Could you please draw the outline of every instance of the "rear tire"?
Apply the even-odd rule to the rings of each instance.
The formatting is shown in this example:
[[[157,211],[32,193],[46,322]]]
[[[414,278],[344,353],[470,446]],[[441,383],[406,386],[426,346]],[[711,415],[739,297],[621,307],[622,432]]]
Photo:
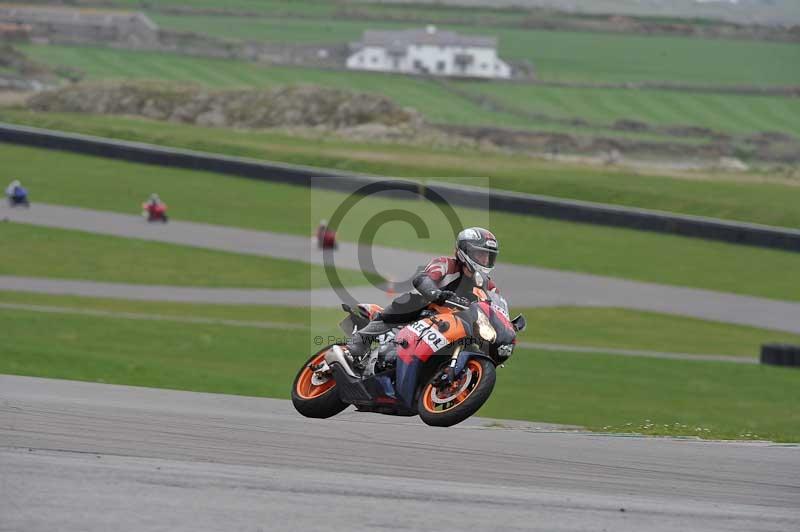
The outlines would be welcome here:
[[[309,367],[311,363],[320,364],[330,347],[329,345],[311,356],[304,364],[298,373],[293,383],[291,396],[294,407],[301,415],[311,418],[329,418],[346,409],[349,405],[341,401],[335,381],[330,376],[331,380],[316,387],[310,380],[313,373]]]
[[[428,425],[446,427],[458,424],[471,416],[480,409],[490,396],[493,390],[496,379],[496,372],[494,364],[485,358],[476,357],[468,360],[465,370],[472,373],[471,379],[478,382],[472,384],[454,400],[454,404],[438,404],[433,401],[432,395],[435,391],[432,382],[439,373],[434,374],[423,388],[418,400],[417,407],[421,419]]]

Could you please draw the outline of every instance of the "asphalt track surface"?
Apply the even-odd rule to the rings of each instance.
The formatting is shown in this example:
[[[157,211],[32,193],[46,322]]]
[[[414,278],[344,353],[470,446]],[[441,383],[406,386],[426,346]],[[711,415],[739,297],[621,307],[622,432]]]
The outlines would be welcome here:
[[[8,376],[0,376],[0,530],[6,531],[279,530],[474,530],[787,531],[800,529],[800,447],[755,443],[728,443],[601,435],[526,423],[510,423],[504,428],[492,427],[479,418],[449,429],[428,428],[416,418],[399,418],[348,411],[330,420],[306,420],[295,413],[287,401]]]
[[[624,308],[657,312],[800,333],[800,304],[705,290],[677,287],[501,263],[495,271],[499,285],[514,288],[508,291],[512,306],[542,307],[549,306],[588,306]],[[30,210],[16,209],[0,206],[0,218],[24,223],[207,248],[232,252],[297,260],[314,264],[324,264],[323,256],[312,244],[309,238],[190,222],[173,221],[166,225],[146,223],[138,216],[36,203]],[[177,287],[148,287],[137,285],[0,277],[0,289],[90,296],[156,300],[308,306],[339,306],[342,296],[330,289],[306,291],[217,289]],[[366,268],[391,279],[403,280],[431,258],[430,254],[375,246],[371,251],[375,267]],[[336,267],[354,269],[361,268],[364,261],[358,258],[365,250],[354,244],[343,243],[334,255]],[[348,290],[355,300],[384,303],[389,299],[385,293],[372,287],[361,287]]]

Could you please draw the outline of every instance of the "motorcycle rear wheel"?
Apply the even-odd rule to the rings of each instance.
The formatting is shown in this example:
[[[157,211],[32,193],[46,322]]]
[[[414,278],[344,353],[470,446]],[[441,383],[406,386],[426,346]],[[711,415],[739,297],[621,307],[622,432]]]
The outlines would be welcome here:
[[[307,360],[298,373],[293,383],[291,396],[294,407],[301,415],[311,418],[329,418],[346,409],[349,405],[341,401],[335,381],[332,376],[326,381],[322,383],[313,382],[314,371],[309,366],[321,364],[330,347],[324,348],[313,355]]]
[[[470,358],[467,363],[461,378],[446,390],[437,389],[432,383],[439,373],[435,374],[424,387],[418,399],[417,407],[421,420],[429,425],[446,427],[458,424],[471,416],[480,409],[492,393],[496,379],[496,372],[494,364],[489,360],[482,358]]]

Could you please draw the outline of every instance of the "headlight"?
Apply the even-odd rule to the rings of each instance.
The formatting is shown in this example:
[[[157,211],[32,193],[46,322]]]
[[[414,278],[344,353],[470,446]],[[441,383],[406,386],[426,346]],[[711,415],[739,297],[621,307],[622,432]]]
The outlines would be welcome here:
[[[476,322],[478,335],[482,339],[488,342],[494,342],[497,336],[496,331],[489,321],[488,317],[480,310],[478,310]]]
[[[503,344],[497,348],[498,356],[502,362],[505,362],[513,353],[514,348],[514,344]]]

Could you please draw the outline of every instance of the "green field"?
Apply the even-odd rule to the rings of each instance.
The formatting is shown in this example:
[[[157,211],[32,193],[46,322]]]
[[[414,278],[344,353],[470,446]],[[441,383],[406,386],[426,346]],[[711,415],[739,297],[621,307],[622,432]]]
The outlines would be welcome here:
[[[787,300],[800,300],[800,289],[795,273],[800,267],[800,254],[629,230],[572,223],[492,212],[457,209],[463,225],[487,224],[504,244],[502,261],[668,284],[688,286]],[[28,186],[33,200],[131,213],[146,194],[155,190],[170,204],[174,219],[181,219],[310,236],[313,222],[329,217],[346,195],[319,191],[312,194],[308,189],[223,176],[216,174],[127,163],[60,152],[0,145],[0,155],[6,168]],[[428,203],[402,202],[375,198],[359,204],[358,214],[346,217],[339,229],[342,240],[358,240],[366,218],[404,205],[427,221],[431,229],[431,239],[418,239],[408,225],[397,223],[382,226],[376,243],[440,253],[451,251],[453,236],[436,206]]]
[[[530,119],[512,111],[506,112],[490,111],[476,103],[455,95],[436,84],[417,78],[358,72],[346,72],[292,67],[266,66],[238,61],[188,57],[169,54],[82,47],[25,46],[24,50],[35,59],[50,65],[65,65],[85,72],[89,80],[118,79],[160,80],[179,83],[197,83],[221,88],[244,87],[263,87],[301,83],[383,94],[401,105],[415,107],[431,122],[460,125],[489,125],[571,133],[598,134],[643,140],[667,140],[681,143],[685,138],[608,130],[615,120],[631,119],[659,125],[690,125],[709,128],[734,134],[751,134],[762,131],[777,131],[800,136],[800,104],[796,99],[777,97],[687,93],[670,91],[540,87],[522,84],[471,82],[451,82],[454,86],[481,96],[488,96],[509,107],[561,119],[580,118],[593,122],[592,126],[577,127]]]
[[[344,141],[324,135],[312,138],[273,132],[259,132],[209,128],[120,117],[25,112],[0,108],[0,120],[27,125],[213,152],[380,175],[459,181],[465,176],[485,176],[493,188],[752,222],[787,227],[800,227],[800,211],[796,207],[800,198],[800,182],[796,177],[698,172],[679,172],[672,176],[642,173],[630,170],[548,162],[528,156],[477,152],[473,149],[438,148],[429,146]],[[3,160],[9,172],[20,172],[28,176],[48,176],[53,166],[51,156],[39,163],[30,156],[41,152],[8,147],[3,149]],[[92,186],[105,187],[112,185],[101,177],[107,172],[102,165],[114,163],[97,161],[88,171],[93,173]],[[145,193],[158,182],[143,176],[141,184],[129,185]],[[176,215],[183,216],[192,205],[177,205]],[[237,197],[233,204],[247,207],[248,199]],[[204,195],[211,193],[211,187],[198,191]],[[225,219],[230,213],[220,211],[219,216]],[[236,216],[247,217],[243,211]]]
[[[349,72],[293,67],[260,65],[242,61],[191,57],[169,54],[108,49],[92,47],[65,47],[29,46],[24,48],[31,57],[51,66],[66,65],[84,72],[88,81],[113,80],[165,81],[172,83],[199,84],[221,89],[277,87],[292,84],[309,84],[385,95],[400,105],[417,109],[431,122],[458,125],[491,125],[569,133],[580,132],[588,133],[600,132],[608,136],[644,140],[664,139],[660,135],[614,131],[598,127],[578,128],[548,122],[536,123],[514,113],[490,111],[475,103],[453,94],[432,82],[419,78],[360,72]]]
[[[742,95],[708,94],[653,90],[627,90],[543,87],[520,84],[493,84],[470,82],[463,82],[458,85],[478,95],[487,95],[511,109],[520,109],[530,113],[539,113],[558,118],[580,118],[594,123],[610,125],[617,120],[630,119],[661,126],[689,125],[703,127],[734,134],[750,134],[762,131],[779,131],[800,137],[800,99]]]
[[[0,222],[0,238],[15,245],[0,247],[0,275],[6,275],[163,285],[220,287],[290,289],[303,289],[329,286],[321,268],[297,261],[251,256],[155,242],[19,224]],[[366,284],[367,280],[359,272],[344,270],[341,276],[344,285]]]
[[[639,359],[601,355],[583,355],[519,350],[499,375],[494,395],[480,414],[486,416],[584,425],[595,430],[626,432],[634,430],[673,435],[695,435],[714,438],[765,438],[781,441],[799,441],[800,414],[794,406],[800,398],[800,374],[795,370],[724,363]],[[0,372],[14,374],[215,392],[286,398],[293,375],[307,355],[303,332],[163,321],[149,321],[0,309],[0,318],[6,326],[4,355],[0,359]]]
[[[616,82],[639,81],[666,81],[708,84],[790,85],[800,83],[800,71],[793,67],[800,59],[800,47],[794,44],[716,39],[689,39],[682,37],[625,35],[584,32],[550,31],[472,26],[449,26],[443,23],[442,28],[468,34],[494,35],[499,39],[499,56],[508,60],[526,60],[535,63],[538,78],[550,81],[591,81]],[[190,31],[226,38],[278,42],[341,43],[358,40],[365,29],[402,29],[421,25],[417,23],[329,19],[232,17],[152,14],[152,18],[163,28]]]
[[[355,10],[360,13],[387,18],[396,17],[416,17],[431,23],[452,20],[473,20],[477,23],[489,21],[493,24],[506,23],[520,23],[531,11],[517,6],[514,2],[497,2],[485,1],[483,6],[474,5],[467,9],[442,5],[436,0],[421,1],[408,6],[348,0],[333,2],[322,0],[305,0],[299,3],[288,0],[230,0],[223,5],[213,0],[160,0],[157,7],[161,9],[178,6],[184,8],[226,10],[273,16],[328,17],[338,16],[344,18]],[[800,7],[792,0],[769,0],[768,5],[742,4],[734,11],[723,5],[711,3],[701,4],[693,0],[674,0],[667,4],[644,4],[639,0],[579,0],[569,15],[578,18],[591,18],[598,15],[606,17],[610,14],[643,17],[652,22],[677,23],[690,21],[696,24],[713,24],[716,19],[729,20],[733,16],[740,22],[752,23],[756,21],[773,24],[777,21],[789,24],[800,20]],[[111,0],[106,4],[131,9],[153,9],[153,3],[146,0]],[[537,11],[536,18],[553,17],[564,17],[565,13],[542,11]]]
[[[228,0],[222,4],[218,1],[212,0],[158,0],[158,7],[162,8],[171,7],[189,7],[197,9],[225,9],[233,11],[243,11],[251,13],[262,13],[266,15],[278,15],[285,14],[326,16],[336,12],[336,3],[325,0],[306,0],[302,2],[298,2],[291,0]],[[116,8],[135,9],[148,9],[152,4],[146,0],[110,0],[107,5],[112,5]]]
[[[779,441],[797,441],[800,437],[800,413],[795,406],[800,398],[800,372],[791,369],[708,362],[657,360],[596,355],[571,355],[564,353],[547,353],[523,350],[499,373],[496,391],[489,403],[479,413],[484,416],[570,423],[610,432],[637,432],[668,435],[698,435],[711,438],[768,439]]]
[[[218,88],[263,87],[302,83],[384,94],[401,105],[415,107],[431,121],[474,125],[497,122],[512,126],[525,127],[526,121],[509,114],[498,114],[482,109],[477,105],[453,96],[430,82],[416,78],[366,73],[356,73],[264,65],[234,60],[190,57],[164,53],[126,51],[93,47],[41,46],[20,47],[34,59],[52,66],[64,65],[84,71],[88,80],[156,80],[180,83],[196,83]]]

